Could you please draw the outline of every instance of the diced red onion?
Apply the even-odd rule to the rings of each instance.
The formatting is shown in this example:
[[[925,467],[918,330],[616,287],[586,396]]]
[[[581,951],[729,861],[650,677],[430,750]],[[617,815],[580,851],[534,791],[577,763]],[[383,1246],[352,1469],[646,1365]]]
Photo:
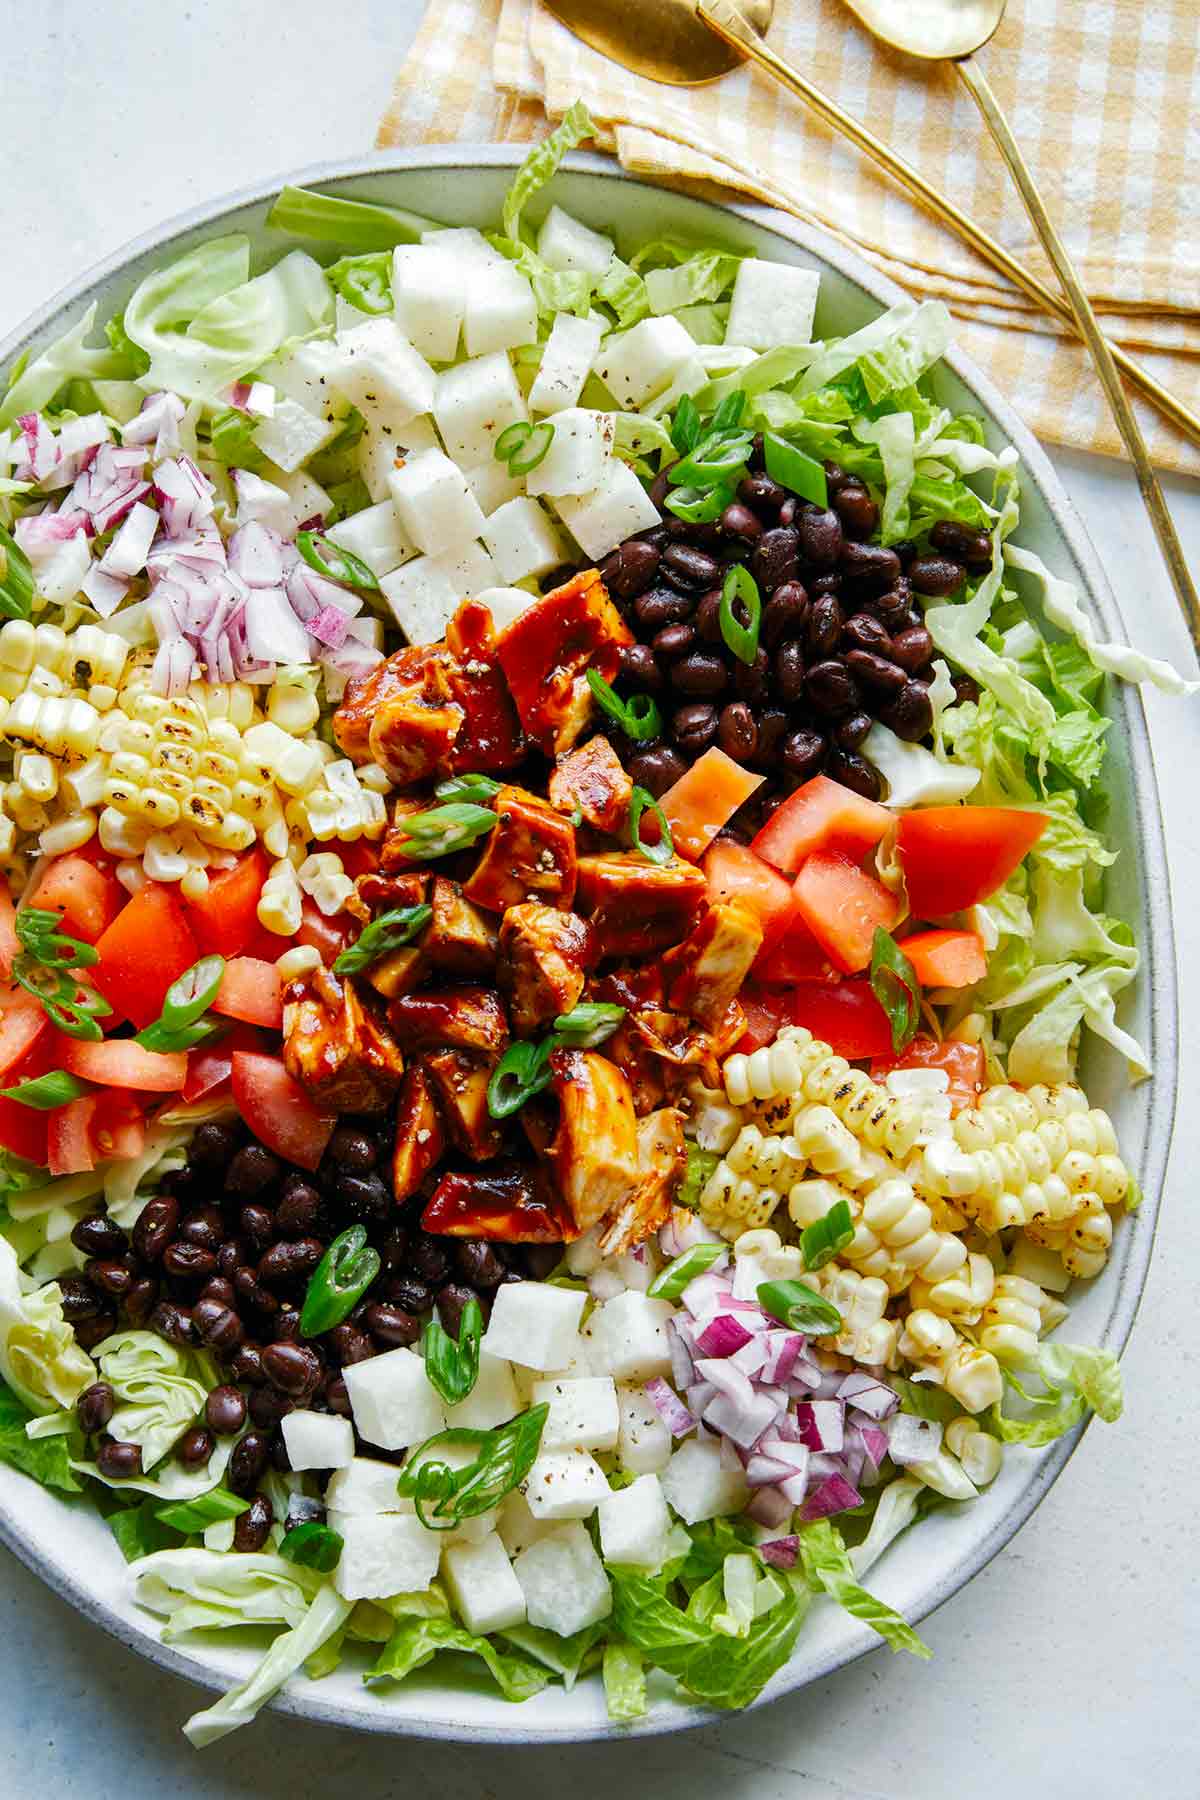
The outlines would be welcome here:
[[[755,1398],[755,1389],[751,1379],[725,1357],[708,1357],[697,1360],[696,1371],[700,1379],[709,1382],[721,1393],[740,1406],[749,1407]]]
[[[705,1407],[717,1396],[718,1390],[711,1382],[700,1380],[691,1383],[686,1390],[686,1401],[689,1408],[695,1416],[702,1417]]]
[[[244,405],[247,412],[253,416],[270,417],[274,416],[276,401],[276,391],[273,385],[259,381],[250,384],[245,397]]]
[[[246,639],[252,656],[261,663],[288,664],[304,664],[312,659],[305,630],[288,603],[286,595],[282,589],[251,589],[245,604],[245,619]]]
[[[237,521],[238,525],[253,521],[262,523],[283,534],[292,528],[291,500],[285,490],[245,469],[233,469],[232,478],[238,502]]]
[[[680,1437],[693,1430],[696,1424],[696,1419],[662,1377],[645,1382],[645,1390],[659,1416],[668,1427],[673,1437]]]
[[[788,1475],[807,1471],[810,1463],[810,1452],[803,1442],[797,1441],[787,1432],[790,1422],[785,1414],[762,1437],[755,1446],[756,1452],[769,1457],[785,1465]]]
[[[703,1409],[703,1416],[706,1422],[739,1448],[746,1449],[752,1447],[778,1416],[777,1408],[768,1396],[752,1390],[749,1402],[738,1401],[725,1392],[718,1393]]]
[[[804,1441],[810,1449],[819,1452],[836,1453],[842,1449],[844,1440],[844,1416],[841,1403],[830,1400],[801,1401],[795,1408],[795,1415]]]
[[[792,1396],[802,1399],[812,1399],[820,1387],[822,1372],[818,1365],[806,1359],[797,1359],[789,1376],[784,1384]]]
[[[151,687],[154,692],[166,698],[172,698],[186,691],[193,674],[194,658],[192,647],[183,637],[169,638],[161,643],[151,670]]]
[[[732,1293],[731,1283],[722,1275],[710,1270],[694,1278],[681,1293],[681,1305],[697,1320],[705,1318],[727,1302]]]
[[[829,1516],[861,1504],[862,1496],[857,1490],[842,1474],[831,1474],[809,1493],[801,1505],[801,1517],[807,1523]]]
[[[694,1364],[688,1347],[673,1318],[667,1322],[667,1338],[672,1367],[672,1379],[679,1390],[686,1390],[694,1381]]]
[[[859,1437],[849,1432],[841,1456],[842,1472],[848,1481],[855,1485],[860,1485],[867,1459],[865,1450]]]
[[[808,1491],[811,1475],[810,1471],[804,1470],[792,1474],[778,1484],[780,1492],[792,1507],[799,1506],[803,1502]]]
[[[819,1377],[815,1389],[814,1397],[818,1399],[828,1399],[836,1397],[844,1377],[842,1371],[823,1368],[819,1368]]]
[[[125,598],[129,589],[128,577],[109,574],[101,563],[93,562],[81,585],[81,590],[99,616],[104,619],[111,617]]]
[[[702,1243],[723,1242],[719,1234],[713,1231],[694,1213],[686,1208],[673,1208],[671,1216],[661,1228],[659,1234],[660,1246],[666,1256],[673,1259]],[[728,1266],[728,1250],[712,1267],[713,1272]]]
[[[726,1436],[722,1435],[718,1439],[720,1465],[724,1470],[739,1476],[743,1475],[743,1469],[741,1457],[738,1447]]]
[[[704,1324],[697,1337],[697,1347],[706,1358],[727,1358],[743,1346],[751,1341],[753,1334],[734,1313],[721,1311],[713,1314]]]
[[[56,442],[58,460],[55,467],[40,483],[43,490],[48,491],[70,486],[82,470],[91,466],[100,446],[111,442],[109,429],[102,415],[95,413],[65,422],[58,434]]]
[[[669,1329],[676,1334],[694,1361],[697,1354],[697,1339],[699,1328],[694,1321],[681,1311],[675,1311],[669,1322]]]
[[[760,1376],[768,1354],[768,1347],[763,1333],[751,1337],[729,1356],[729,1360],[746,1374],[752,1377]]]
[[[875,1420],[886,1418],[899,1407],[899,1397],[895,1391],[882,1382],[866,1374],[855,1371],[847,1375],[841,1383],[837,1392],[838,1398]]]
[[[755,1491],[745,1510],[747,1516],[759,1524],[774,1530],[790,1521],[794,1508],[792,1503],[777,1487],[765,1486]]]
[[[886,1430],[890,1457],[895,1464],[902,1466],[928,1460],[937,1455],[941,1447],[943,1428],[940,1423],[897,1412],[887,1423]]]
[[[787,1535],[779,1538],[768,1540],[758,1545],[759,1556],[770,1566],[786,1570],[794,1569],[799,1553],[799,1537],[795,1535]]]
[[[745,1473],[747,1481],[751,1487],[759,1487],[777,1484],[792,1477],[796,1472],[792,1466],[756,1451],[748,1456],[745,1463]]]
[[[18,417],[17,423],[24,442],[24,460],[17,464],[17,478],[21,480],[44,481],[54,470],[60,459],[60,452],[53,433],[47,422],[38,413],[27,413]]]
[[[24,515],[15,522],[13,533],[16,541],[34,563],[51,555],[65,542],[82,530],[87,535],[90,522],[86,514],[79,510],[69,511],[62,509],[56,511],[46,510],[39,514]]]
[[[158,515],[153,509],[139,501],[132,507],[103,556],[101,566],[106,575],[114,577],[131,577],[141,572],[144,567],[159,524]]]
[[[163,391],[148,396],[137,416],[121,427],[123,445],[150,445],[165,434],[169,436],[173,429],[177,441],[178,436],[177,427],[187,411],[184,402],[172,392]]]
[[[299,617],[306,621],[317,612],[325,608],[334,607],[353,618],[361,611],[363,603],[360,598],[322,576],[302,561],[297,561],[289,571],[286,582],[289,601]]]
[[[169,536],[180,536],[204,525],[213,515],[215,489],[188,457],[181,455],[158,463],[154,471],[154,483],[159,498],[165,528]]]
[[[863,1445],[868,1462],[874,1465],[876,1473],[888,1454],[889,1447],[887,1432],[879,1426],[856,1423],[854,1428]]]
[[[284,582],[283,558],[281,553],[283,540],[277,534],[258,522],[252,521],[238,528],[229,541],[227,548],[228,564],[249,587],[276,588]]]
[[[806,1341],[802,1334],[785,1330],[770,1329],[766,1334],[766,1357],[763,1367],[763,1378],[775,1384],[787,1383],[797,1359],[803,1352]]]

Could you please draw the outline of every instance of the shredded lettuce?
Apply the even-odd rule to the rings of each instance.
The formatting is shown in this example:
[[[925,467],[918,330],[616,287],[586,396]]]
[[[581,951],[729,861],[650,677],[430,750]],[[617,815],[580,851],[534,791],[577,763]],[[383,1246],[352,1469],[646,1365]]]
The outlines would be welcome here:
[[[853,368],[859,373],[868,401],[874,405],[894,390],[911,387],[945,352],[951,340],[951,320],[948,310],[939,300],[919,303],[903,302],[850,335],[815,346],[801,384],[804,393],[814,393]]]
[[[1011,567],[1033,576],[1040,585],[1043,610],[1051,623],[1072,636],[1096,668],[1135,683],[1149,681],[1167,694],[1187,696],[1200,690],[1200,682],[1184,680],[1170,664],[1147,656],[1127,646],[1099,641],[1094,627],[1083,610],[1076,585],[1053,574],[1034,553],[1011,544],[1005,551],[1006,560]]]
[[[209,1390],[217,1384],[216,1372],[207,1356],[173,1345],[152,1331],[128,1330],[107,1337],[95,1350],[101,1378],[111,1386],[117,1403],[109,1428],[114,1438],[141,1446],[143,1469],[152,1470],[203,1409]]]
[[[880,1635],[893,1651],[905,1650],[927,1660],[932,1654],[927,1645],[898,1613],[864,1589],[855,1578],[855,1570],[841,1534],[828,1518],[805,1526],[800,1533],[800,1550],[805,1574],[814,1590],[825,1592],[853,1616],[867,1624]]]
[[[363,252],[389,250],[398,244],[418,242],[424,233],[439,228],[438,222],[400,208],[334,196],[290,185],[284,187],[272,207],[266,223],[275,230]]]
[[[515,1650],[503,1651],[489,1638],[473,1634],[445,1618],[411,1618],[401,1619],[381,1656],[363,1678],[369,1682],[388,1680],[397,1682],[432,1661],[439,1652],[452,1651],[478,1657],[485,1665],[505,1699],[517,1703],[533,1697],[546,1686],[550,1678],[542,1664]]]
[[[202,1748],[252,1720],[293,1674],[318,1652],[325,1642],[343,1628],[354,1603],[342,1598],[328,1582],[319,1588],[301,1622],[274,1640],[254,1674],[211,1707],[192,1716],[182,1728],[192,1745]]]
[[[1041,1448],[1076,1427],[1091,1411],[1108,1424],[1117,1421],[1124,1407],[1119,1362],[1111,1351],[1091,1346],[1071,1346],[1054,1341],[1040,1346],[1037,1368],[1046,1392],[1043,1396],[1026,1396],[1040,1411],[1027,1418],[1006,1417],[999,1402],[993,1405],[983,1422],[992,1433],[1006,1443],[1019,1443],[1029,1448]]]
[[[552,179],[567,152],[595,135],[595,125],[583,103],[577,101],[567,111],[558,127],[530,150],[520,167],[506,195],[502,211],[502,227],[505,236],[515,241],[520,241],[521,215],[528,201]]]
[[[21,1402],[11,1388],[0,1381],[0,1460],[38,1481],[41,1485],[71,1492],[78,1491],[82,1486],[71,1469],[68,1445],[63,1435],[58,1434],[42,1439],[31,1439],[27,1434],[27,1426],[35,1416]]]
[[[652,312],[657,315],[676,313],[682,308],[719,300],[731,289],[742,259],[738,256],[717,251],[699,251],[670,268],[656,268],[643,273]],[[636,258],[635,263],[640,271],[643,266]]]
[[[917,1516],[919,1502],[928,1491],[922,1482],[912,1476],[902,1476],[881,1489],[867,1535],[847,1553],[855,1577],[861,1580],[896,1539]]]
[[[94,1363],[76,1341],[74,1329],[63,1319],[61,1291],[54,1282],[28,1293],[24,1292],[16,1253],[7,1240],[0,1236],[0,1374],[22,1404],[35,1414],[42,1415],[73,1406],[80,1393],[97,1377]]]
[[[10,425],[22,414],[41,411],[48,407],[63,387],[72,380],[121,379],[131,372],[130,358],[119,348],[88,348],[85,343],[95,327],[97,307],[94,302],[77,322],[60,338],[28,360],[0,403],[0,430]]]
[[[602,1673],[609,1719],[619,1722],[628,1722],[645,1715],[647,1709],[644,1658],[639,1650],[619,1639],[610,1639],[603,1649]]]
[[[650,314],[650,302],[644,279],[633,269],[615,255],[606,271],[595,287],[596,298],[615,312],[618,329],[629,329]]]

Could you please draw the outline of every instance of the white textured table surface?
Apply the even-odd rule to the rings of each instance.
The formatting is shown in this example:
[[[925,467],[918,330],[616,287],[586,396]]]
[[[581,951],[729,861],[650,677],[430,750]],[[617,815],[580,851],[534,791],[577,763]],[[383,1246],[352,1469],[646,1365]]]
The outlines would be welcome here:
[[[7,1556],[0,1596],[0,1641],[7,1647],[0,1693],[0,1792],[142,1800],[235,1796],[432,1794],[439,1800],[506,1800],[551,1785],[589,1800],[630,1779],[655,1800],[717,1793],[739,1800],[994,1797],[1033,1792],[1064,1800],[1135,1796],[1188,1800],[1197,1793],[1200,1724],[1200,1601],[1194,1525],[1200,1450],[1194,1419],[1196,1293],[1200,1248],[1189,1214],[1200,1153],[1200,1114],[1185,1088],[1157,1257],[1125,1366],[1129,1414],[1118,1429],[1093,1429],[1060,1482],[1011,1547],[923,1628],[936,1654],[930,1665],[881,1652],[771,1709],[687,1736],[621,1745],[511,1753],[358,1738],[271,1717],[200,1756],[177,1734],[199,1692],[157,1671],[84,1623]],[[287,0],[105,0],[101,7],[70,0],[0,0],[5,70],[5,263],[0,334],[92,261],[174,212],[264,175],[368,147],[398,59],[416,29],[421,0]],[[1055,461],[1106,563],[1130,628],[1143,648],[1187,665],[1190,653],[1130,474],[1094,458],[1055,452]],[[1200,767],[1200,704],[1148,700],[1165,806],[1179,919],[1184,1039],[1195,1049],[1200,942],[1194,923],[1200,868],[1195,785]],[[1167,491],[1194,567],[1200,568],[1200,486],[1171,481]]]

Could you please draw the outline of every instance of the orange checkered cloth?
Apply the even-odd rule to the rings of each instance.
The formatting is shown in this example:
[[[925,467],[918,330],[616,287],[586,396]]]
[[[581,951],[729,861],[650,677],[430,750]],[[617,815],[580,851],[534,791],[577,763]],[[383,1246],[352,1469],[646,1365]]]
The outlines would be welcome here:
[[[535,0],[432,0],[378,131],[379,146],[450,140],[531,140],[581,98],[600,125],[599,147],[613,151],[629,171],[712,193],[714,184],[768,201],[830,230],[915,295],[942,297],[959,320],[958,338],[1041,436],[1054,442],[1115,455],[1123,452],[1101,391],[1082,347],[804,107],[749,66],[703,88],[674,89],[631,75],[579,42]],[[1200,409],[1200,18],[1193,0],[1010,0],[1007,17],[982,59],[1107,330],[1194,410]],[[769,40],[823,90],[889,142],[1052,287],[1056,281],[972,102],[950,68],[919,68],[883,51],[860,30],[838,0],[779,0]],[[1200,475],[1200,451],[1151,408],[1138,404],[1151,455],[1160,466]]]

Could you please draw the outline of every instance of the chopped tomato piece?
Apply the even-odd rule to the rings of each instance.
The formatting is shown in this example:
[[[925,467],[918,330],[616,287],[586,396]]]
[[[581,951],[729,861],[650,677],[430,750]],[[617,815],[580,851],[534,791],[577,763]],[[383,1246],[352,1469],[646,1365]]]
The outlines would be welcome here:
[[[236,1024],[217,1039],[201,1045],[189,1052],[187,1074],[181,1091],[183,1100],[190,1103],[219,1088],[231,1078],[233,1055],[238,1051],[258,1052],[264,1048],[261,1034],[248,1025]]]
[[[752,840],[752,850],[782,870],[795,872],[814,850],[839,851],[856,863],[879,842],[896,817],[887,809],[820,774],[796,790],[786,799]]]
[[[258,929],[257,906],[270,866],[266,853],[257,845],[239,857],[230,868],[209,872],[209,887],[202,897],[184,902],[188,927],[202,952],[234,957],[243,952]]]
[[[982,938],[971,930],[935,929],[914,934],[901,940],[899,946],[912,965],[922,987],[965,987],[982,980],[986,974],[987,960]]]
[[[884,1055],[873,1059],[870,1072],[874,1079],[881,1081],[893,1069],[929,1068],[945,1070],[949,1078],[949,1095],[954,1112],[974,1105],[984,1087],[985,1059],[982,1045],[950,1040],[939,1043],[927,1034],[919,1034],[900,1056]]]
[[[836,967],[846,974],[856,974],[870,964],[875,928],[893,929],[900,908],[896,897],[876,879],[864,873],[847,855],[821,850],[808,856],[794,883],[797,907],[804,922]]]
[[[362,926],[346,912],[340,912],[330,917],[323,915],[312,899],[305,897],[302,904],[302,922],[294,942],[317,949],[325,965],[330,965],[347,945],[358,936]],[[277,939],[276,955],[282,954],[287,940]]]
[[[52,1114],[0,1097],[0,1146],[25,1160],[46,1166],[48,1123]],[[41,1017],[43,1027],[35,1038],[26,1038],[24,1050],[3,1069],[2,1082],[4,1086],[13,1086],[46,1073],[56,1066],[49,1023],[40,1007],[21,992],[20,1001],[27,1001]],[[10,1008],[0,1018],[0,1043],[9,1029]]]
[[[303,1087],[287,1072],[281,1060],[267,1055],[237,1051],[232,1058],[232,1080],[234,1100],[242,1117],[258,1139],[284,1159],[310,1171],[316,1169],[337,1121],[333,1115],[316,1108]]]
[[[48,1113],[46,1166],[55,1177],[89,1171],[95,1167],[96,1155],[92,1138],[92,1127],[100,1102],[100,1095],[92,1092]]]
[[[10,978],[13,959],[21,948],[15,927],[15,906],[6,883],[0,879],[0,977],[6,980]]]
[[[889,1053],[892,1047],[891,1024],[867,979],[830,982],[806,980],[798,981],[790,992],[791,1022],[810,1030],[814,1037],[828,1043],[837,1054],[851,1060]]]
[[[763,945],[759,958],[765,957],[784,934],[793,916],[792,886],[772,867],[746,846],[727,839],[717,839],[707,849],[702,864],[708,886],[709,904],[735,901],[756,916],[763,931]]]
[[[227,962],[219,990],[211,1005],[214,1012],[251,1024],[272,1028],[281,1028],[283,1019],[282,985],[276,964],[249,957],[236,957]]]
[[[693,861],[699,861],[719,831],[762,784],[766,777],[751,773],[715,746],[706,751],[661,797],[659,803],[668,821],[675,850]]]
[[[767,984],[812,980],[837,981],[838,973],[799,912],[793,895],[793,910],[784,935],[770,950],[760,953],[754,967],[755,978]]]
[[[95,944],[127,904],[129,895],[110,869],[78,852],[55,858],[46,868],[37,884],[31,904],[38,908],[62,912],[64,933],[89,944]]]
[[[168,987],[198,960],[199,953],[175,888],[151,881],[134,896],[97,942],[100,960],[88,973],[93,984],[121,1014],[141,1029],[158,1018]]]
[[[356,880],[362,875],[375,873],[379,867],[380,849],[378,843],[362,838],[352,842],[339,844],[338,851],[346,874]]]
[[[18,1067],[40,1043],[50,1044],[50,1022],[39,1002],[21,988],[16,986],[0,991],[0,1085],[13,1085]],[[47,1061],[46,1068],[54,1065]]]
[[[92,1149],[97,1160],[127,1160],[140,1154],[145,1144],[147,1126],[141,1103],[135,1095],[115,1090],[106,1090],[96,1097],[99,1103],[92,1117],[91,1130]]]
[[[745,1030],[736,1047],[739,1052],[747,1054],[771,1042],[781,1027],[792,1023],[788,992],[784,989],[761,987],[754,983],[747,983],[740,992],[738,999],[745,1016]]]
[[[141,1092],[175,1093],[181,1090],[187,1071],[187,1055],[183,1051],[167,1053],[151,1051],[129,1039],[112,1039],[102,1042],[80,1040],[62,1033],[55,1033],[57,1065],[81,1079],[112,1088],[132,1089]]]
[[[984,901],[1003,885],[1041,835],[1048,821],[1045,814],[1019,809],[958,805],[917,809],[900,815],[897,831],[897,851],[907,887],[911,915],[918,919],[940,918]]]

